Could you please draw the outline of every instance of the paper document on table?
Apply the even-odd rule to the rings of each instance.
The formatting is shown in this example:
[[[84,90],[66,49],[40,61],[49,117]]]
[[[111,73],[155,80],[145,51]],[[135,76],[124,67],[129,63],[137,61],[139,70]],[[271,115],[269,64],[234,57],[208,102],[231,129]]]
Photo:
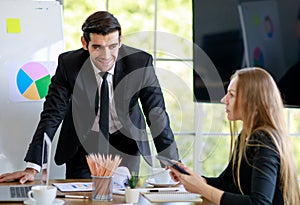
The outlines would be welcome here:
[[[58,190],[62,192],[87,192],[92,191],[92,182],[68,182],[66,183],[53,183],[54,186],[57,187]],[[113,193],[116,194],[124,195],[125,193],[125,188],[117,188],[113,187]]]
[[[157,202],[155,203],[162,202],[188,202],[192,201],[195,202],[202,201],[201,195],[187,192],[158,192],[154,193],[142,193],[146,199],[147,198],[150,202]]]
[[[52,184],[60,190],[58,191],[65,192],[73,192],[88,191],[92,191],[92,183],[90,182],[71,182],[69,183],[54,183]]]

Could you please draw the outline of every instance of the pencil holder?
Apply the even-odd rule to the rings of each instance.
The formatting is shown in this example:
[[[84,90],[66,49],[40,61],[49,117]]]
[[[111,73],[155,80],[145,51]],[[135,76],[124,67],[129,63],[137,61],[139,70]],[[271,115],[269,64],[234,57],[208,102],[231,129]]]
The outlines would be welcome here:
[[[113,199],[113,183],[112,176],[92,176],[92,200],[95,201],[112,201]]]

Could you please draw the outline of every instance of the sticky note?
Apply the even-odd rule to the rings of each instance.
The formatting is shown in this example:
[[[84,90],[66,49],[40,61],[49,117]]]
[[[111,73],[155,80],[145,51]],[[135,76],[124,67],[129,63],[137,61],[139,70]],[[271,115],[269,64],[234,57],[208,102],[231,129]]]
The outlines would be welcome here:
[[[21,28],[20,19],[18,18],[7,18],[6,21],[7,33],[19,33],[21,32]]]

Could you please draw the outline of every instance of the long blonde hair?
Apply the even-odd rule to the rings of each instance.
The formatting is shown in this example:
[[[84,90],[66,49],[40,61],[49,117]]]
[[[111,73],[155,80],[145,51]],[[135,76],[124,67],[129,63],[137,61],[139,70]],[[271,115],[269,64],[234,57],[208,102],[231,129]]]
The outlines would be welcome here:
[[[233,127],[232,127],[234,123],[231,123],[231,128],[232,132],[231,143],[234,148],[232,151],[233,160],[233,173],[235,173],[237,177],[237,183],[240,190],[243,193],[240,183],[240,169],[242,157],[246,157],[247,140],[251,135],[252,133],[258,130],[261,130],[267,133],[274,143],[277,151],[280,157],[280,184],[282,191],[284,202],[287,205],[291,205],[300,204],[300,195],[297,177],[297,173],[291,140],[288,134],[287,127],[284,118],[284,107],[281,96],[276,84],[270,74],[263,69],[255,67],[256,68],[246,68],[239,70],[233,75],[231,79],[236,78],[237,86],[236,94],[237,98],[235,106],[239,105],[243,116],[243,124],[240,136],[239,146],[235,143],[237,130]],[[234,166],[238,168],[234,170]]]

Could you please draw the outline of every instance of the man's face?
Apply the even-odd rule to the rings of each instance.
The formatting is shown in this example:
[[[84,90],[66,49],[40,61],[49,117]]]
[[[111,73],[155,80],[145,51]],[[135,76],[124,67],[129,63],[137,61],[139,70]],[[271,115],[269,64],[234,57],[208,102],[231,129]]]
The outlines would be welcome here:
[[[83,37],[81,38],[82,44],[84,49],[89,51],[92,61],[97,68],[103,72],[105,72],[111,69],[115,63],[118,56],[118,52],[121,45],[121,39],[119,36],[119,31],[116,31],[111,33],[104,36],[104,35],[94,33],[90,33],[90,40],[88,46],[87,44]]]

